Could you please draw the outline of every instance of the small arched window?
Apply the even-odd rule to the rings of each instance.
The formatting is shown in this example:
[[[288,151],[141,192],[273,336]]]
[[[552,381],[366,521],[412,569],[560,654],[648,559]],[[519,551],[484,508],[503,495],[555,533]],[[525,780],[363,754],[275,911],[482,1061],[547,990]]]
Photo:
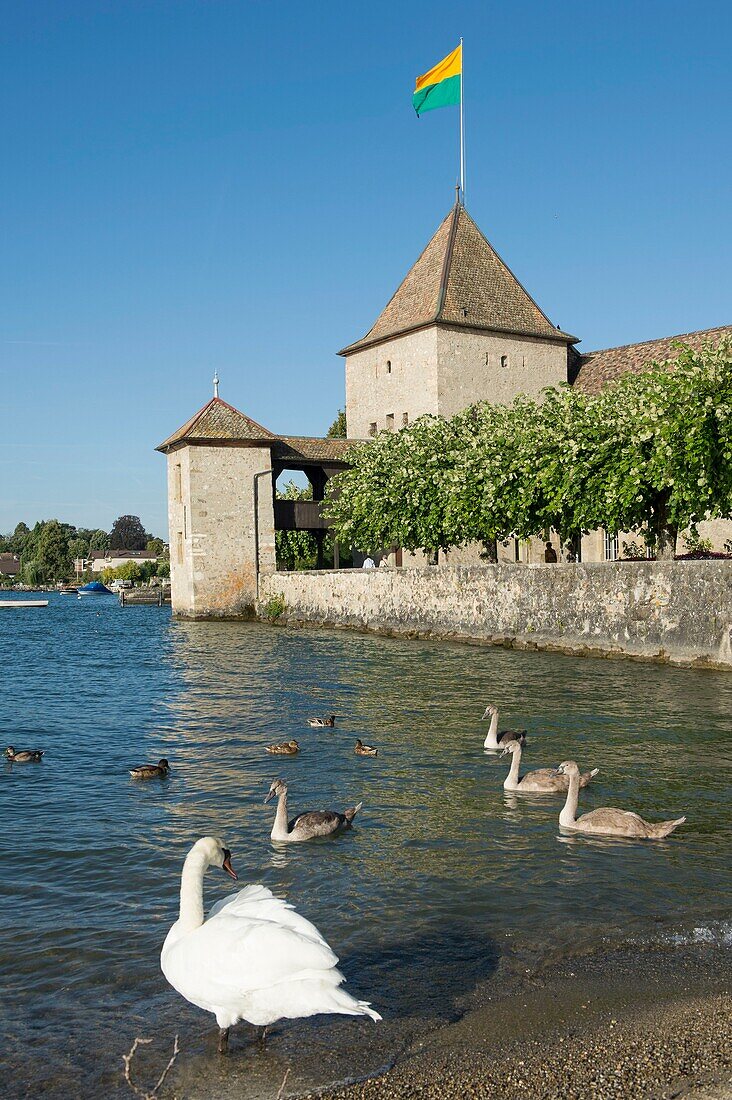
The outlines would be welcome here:
[[[386,374],[390,374],[392,370],[392,365],[390,360],[386,360]]]
[[[501,355],[500,361],[502,368],[507,368],[509,365],[509,359],[508,355]]]

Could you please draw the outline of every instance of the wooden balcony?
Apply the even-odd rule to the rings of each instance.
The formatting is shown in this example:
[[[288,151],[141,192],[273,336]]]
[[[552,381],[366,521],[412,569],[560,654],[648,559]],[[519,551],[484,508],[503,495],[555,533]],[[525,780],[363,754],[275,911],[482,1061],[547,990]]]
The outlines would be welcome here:
[[[325,531],[329,528],[326,521],[320,514],[321,503],[317,501],[301,500],[283,500],[277,499],[274,503],[275,530],[288,530]]]

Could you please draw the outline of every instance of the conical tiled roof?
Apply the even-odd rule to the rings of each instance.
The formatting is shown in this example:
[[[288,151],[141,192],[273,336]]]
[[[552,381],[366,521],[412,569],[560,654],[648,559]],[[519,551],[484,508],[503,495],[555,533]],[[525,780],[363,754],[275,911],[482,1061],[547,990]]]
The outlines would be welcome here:
[[[165,452],[177,443],[212,440],[241,441],[270,441],[278,437],[218,397],[214,397],[185,424],[159,446],[157,450]]]
[[[565,340],[574,344],[575,339],[552,324],[498,255],[460,203],[453,207],[366,336],[339,352],[345,355],[414,329],[437,323]]]

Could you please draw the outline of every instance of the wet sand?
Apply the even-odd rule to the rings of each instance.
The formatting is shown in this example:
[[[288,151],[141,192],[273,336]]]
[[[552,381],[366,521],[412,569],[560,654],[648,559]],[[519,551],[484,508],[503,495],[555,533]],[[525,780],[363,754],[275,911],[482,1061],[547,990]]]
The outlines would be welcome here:
[[[497,993],[500,983],[494,980],[476,996],[480,1002],[460,1020],[428,1035],[410,1048],[391,1071],[370,1080],[309,1095],[326,1100],[385,1100],[414,1097],[446,1100],[535,1098],[541,1100],[644,1100],[679,1097],[689,1100],[732,1100],[732,953],[727,949],[670,949],[587,956],[540,973],[527,974],[516,989]]]

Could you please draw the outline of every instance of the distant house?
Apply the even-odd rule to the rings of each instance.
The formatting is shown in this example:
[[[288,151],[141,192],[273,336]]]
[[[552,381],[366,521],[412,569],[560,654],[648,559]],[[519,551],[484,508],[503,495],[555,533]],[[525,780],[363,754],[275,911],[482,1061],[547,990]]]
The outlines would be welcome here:
[[[4,552],[0,554],[0,576],[7,577],[17,577],[20,571],[20,562],[18,557],[12,553]]]
[[[100,573],[104,570],[121,566],[130,561],[134,561],[139,563],[152,562],[156,563],[161,556],[147,551],[119,550],[92,551],[87,561],[87,566],[94,573]]]

